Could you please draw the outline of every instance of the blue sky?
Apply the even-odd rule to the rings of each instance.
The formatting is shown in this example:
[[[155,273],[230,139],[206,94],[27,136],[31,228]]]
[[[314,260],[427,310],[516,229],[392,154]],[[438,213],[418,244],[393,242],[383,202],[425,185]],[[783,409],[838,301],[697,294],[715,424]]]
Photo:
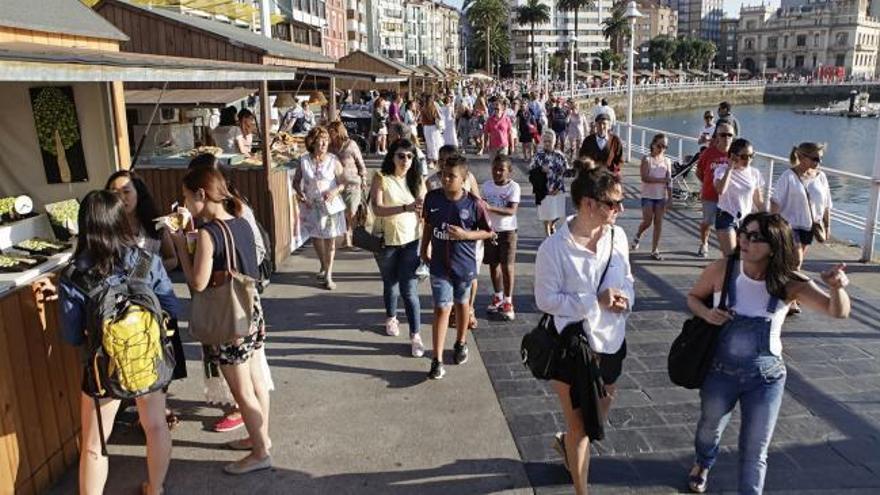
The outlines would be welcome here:
[[[760,5],[762,0],[724,0],[724,9],[727,17],[737,17],[741,6],[744,5],[751,6]],[[459,8],[461,7],[463,0],[444,0],[446,4],[450,4]],[[776,0],[766,0],[763,2],[771,5],[778,6],[780,1]]]

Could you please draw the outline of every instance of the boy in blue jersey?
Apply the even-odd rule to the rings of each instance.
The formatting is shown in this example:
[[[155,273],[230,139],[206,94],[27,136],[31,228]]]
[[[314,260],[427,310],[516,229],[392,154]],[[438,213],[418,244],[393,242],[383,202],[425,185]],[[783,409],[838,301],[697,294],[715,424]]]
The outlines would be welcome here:
[[[470,289],[477,270],[476,241],[494,237],[485,206],[480,199],[463,189],[463,185],[469,174],[467,159],[460,155],[448,157],[441,171],[442,189],[431,191],[426,195],[423,207],[424,227],[421,257],[430,267],[432,293],[434,302],[433,341],[434,357],[428,377],[432,379],[440,379],[446,374],[443,365],[443,353],[450,312],[455,304],[457,320],[457,338],[454,347],[454,362],[459,365],[467,361],[466,335],[470,312]]]

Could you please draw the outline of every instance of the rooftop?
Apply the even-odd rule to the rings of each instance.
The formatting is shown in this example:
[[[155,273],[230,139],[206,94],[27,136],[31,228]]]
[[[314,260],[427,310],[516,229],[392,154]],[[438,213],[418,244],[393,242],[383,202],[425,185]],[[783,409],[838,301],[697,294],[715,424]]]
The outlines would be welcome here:
[[[81,2],[77,0],[0,0],[0,8],[3,12],[0,16],[0,26],[37,31],[57,33],[94,38],[121,41],[127,41],[128,37],[121,31]]]

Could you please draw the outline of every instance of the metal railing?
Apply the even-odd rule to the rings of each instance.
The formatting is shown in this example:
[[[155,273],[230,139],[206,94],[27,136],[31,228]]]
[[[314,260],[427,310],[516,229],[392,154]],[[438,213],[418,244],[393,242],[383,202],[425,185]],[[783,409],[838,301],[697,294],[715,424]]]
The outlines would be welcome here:
[[[699,81],[677,82],[655,83],[635,85],[633,90],[637,93],[640,92],[664,90],[669,91],[683,91],[707,88],[759,88],[768,85],[763,81],[753,81]],[[607,95],[626,94],[627,90],[627,85],[619,85],[611,87],[607,86],[591,88],[584,88],[576,89],[574,95],[575,99]],[[570,92],[562,92],[561,94],[570,94]]]
[[[878,211],[880,204],[880,162],[875,167],[875,177],[854,173],[828,166],[823,163],[822,170],[829,176],[835,176],[865,184],[870,190],[865,214],[861,215],[838,208],[831,208],[830,216],[833,221],[858,230],[864,234],[862,245],[862,261],[870,261],[873,256],[876,236],[880,235],[880,226],[877,221]],[[698,140],[693,137],[639,125],[632,125],[633,134],[632,153],[649,153],[650,141],[655,133],[664,133],[671,144],[667,152],[667,156],[674,161],[685,163],[687,156],[691,156],[699,150]],[[773,184],[774,172],[777,166],[789,167],[789,158],[756,151],[753,164],[765,174],[766,189],[765,198],[766,207],[769,210]],[[616,126],[618,135],[627,147],[631,144],[626,143],[624,130],[629,126],[626,122],[618,122]],[[878,158],[880,158],[880,149],[878,149]],[[872,224],[873,228],[866,227]]]

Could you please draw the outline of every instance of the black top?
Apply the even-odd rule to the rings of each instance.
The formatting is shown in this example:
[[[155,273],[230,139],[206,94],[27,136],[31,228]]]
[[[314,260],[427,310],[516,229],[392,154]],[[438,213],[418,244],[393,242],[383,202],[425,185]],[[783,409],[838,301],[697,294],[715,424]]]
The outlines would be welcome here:
[[[243,217],[224,221],[232,234],[237,258],[238,271],[255,279],[259,277],[255,240],[250,225]],[[220,227],[215,221],[201,227],[208,232],[214,244],[213,265],[213,271],[223,271],[227,269],[225,241]]]

